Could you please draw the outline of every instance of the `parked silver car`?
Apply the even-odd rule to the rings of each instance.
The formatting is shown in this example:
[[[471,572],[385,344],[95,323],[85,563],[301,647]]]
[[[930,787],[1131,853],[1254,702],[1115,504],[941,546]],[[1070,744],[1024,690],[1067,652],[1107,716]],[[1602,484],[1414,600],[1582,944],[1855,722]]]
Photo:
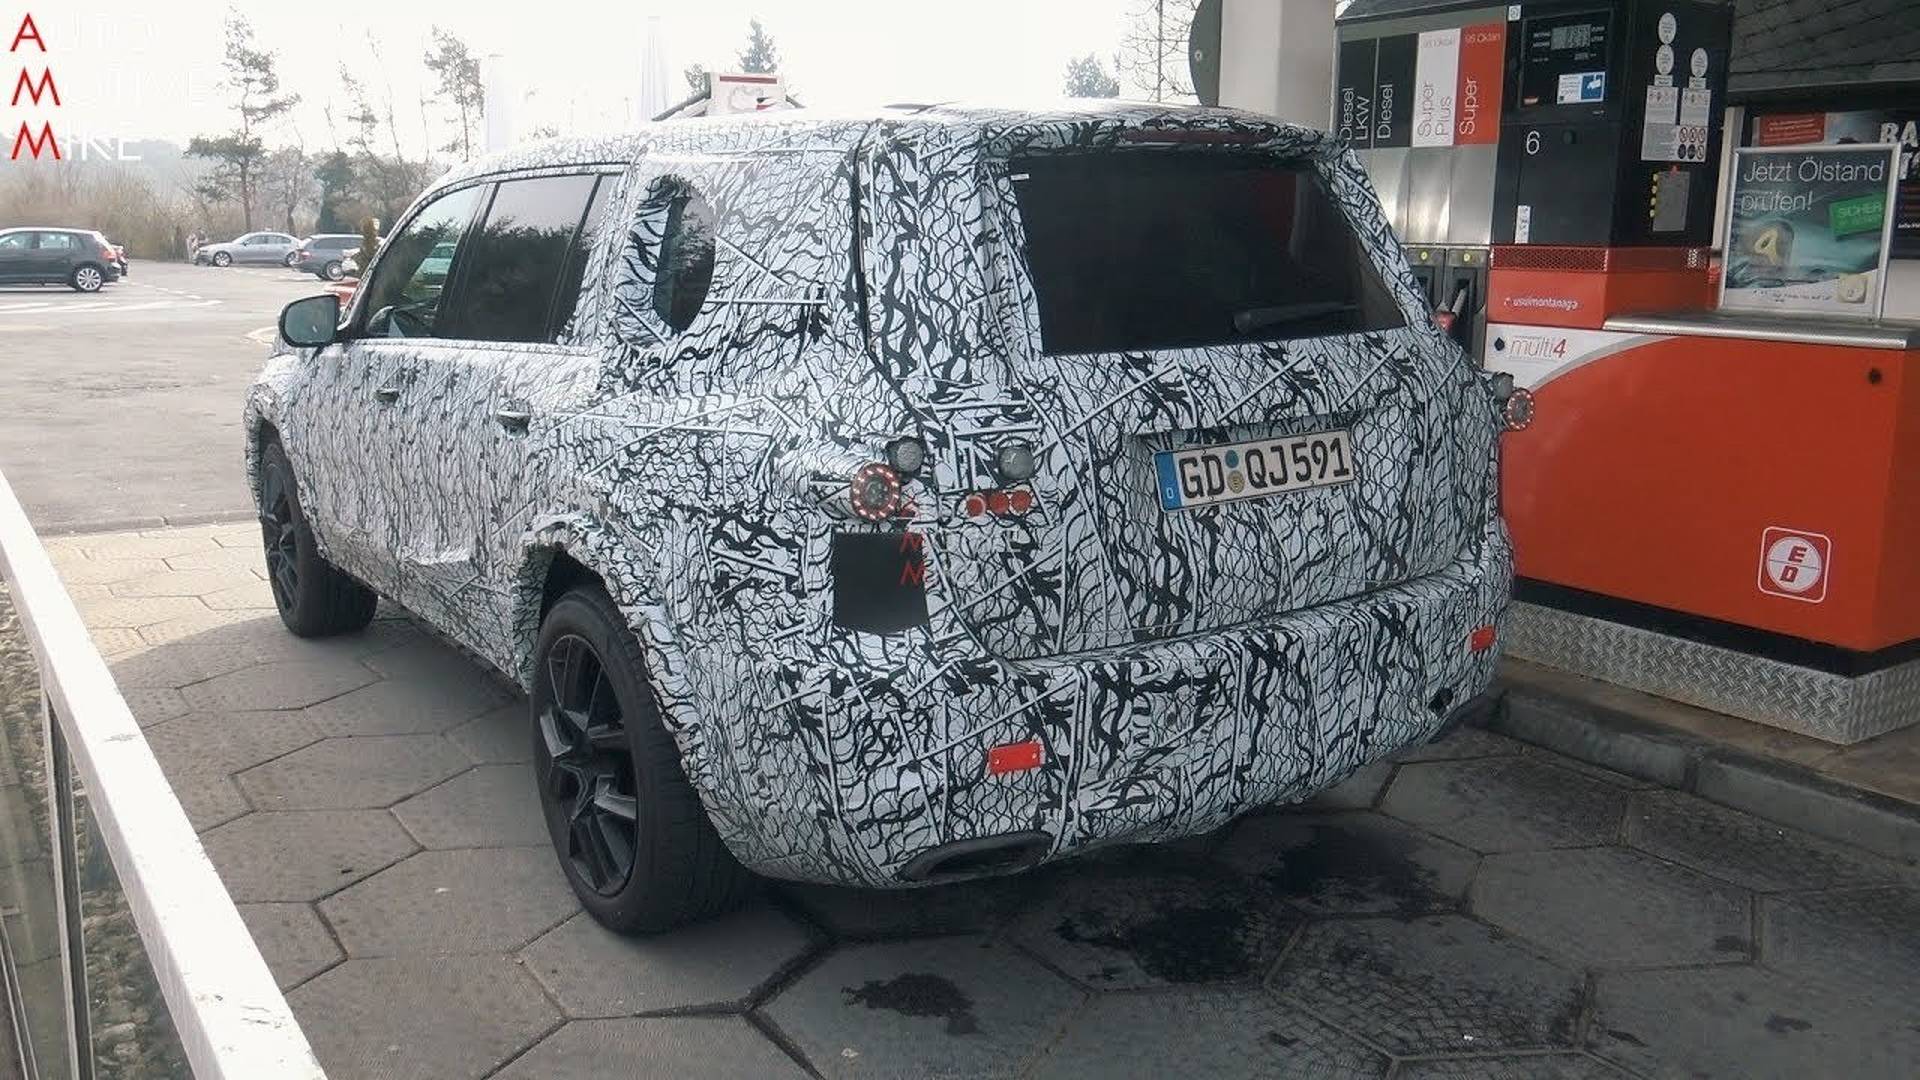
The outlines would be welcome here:
[[[204,245],[194,251],[194,263],[222,267],[236,264],[276,264],[292,266],[300,239],[281,232],[260,231],[245,234],[231,241]]]

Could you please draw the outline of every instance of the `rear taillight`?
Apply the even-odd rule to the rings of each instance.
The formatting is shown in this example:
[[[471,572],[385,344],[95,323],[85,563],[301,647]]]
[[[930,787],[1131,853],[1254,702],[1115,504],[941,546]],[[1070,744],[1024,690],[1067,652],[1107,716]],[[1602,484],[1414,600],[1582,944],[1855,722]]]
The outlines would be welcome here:
[[[882,521],[892,516],[902,508],[904,501],[901,479],[891,466],[877,462],[870,462],[857,470],[851,482],[849,494],[854,514],[868,521]]]

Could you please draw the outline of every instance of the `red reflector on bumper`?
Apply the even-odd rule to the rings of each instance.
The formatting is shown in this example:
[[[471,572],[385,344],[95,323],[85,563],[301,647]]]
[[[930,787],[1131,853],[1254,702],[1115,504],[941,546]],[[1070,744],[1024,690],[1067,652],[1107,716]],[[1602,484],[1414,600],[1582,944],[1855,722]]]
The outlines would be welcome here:
[[[1037,739],[994,747],[988,751],[988,775],[996,775],[1033,769],[1042,763],[1042,745]]]
[[[1486,625],[1476,629],[1470,634],[1469,643],[1471,651],[1477,653],[1486,651],[1494,645],[1496,637],[1496,628],[1492,625]]]

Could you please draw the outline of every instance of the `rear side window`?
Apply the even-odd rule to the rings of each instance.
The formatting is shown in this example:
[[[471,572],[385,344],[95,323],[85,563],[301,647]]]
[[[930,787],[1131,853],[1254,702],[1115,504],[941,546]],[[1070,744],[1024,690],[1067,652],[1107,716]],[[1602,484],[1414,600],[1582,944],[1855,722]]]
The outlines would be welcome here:
[[[592,175],[571,175],[507,181],[499,184],[482,226],[474,237],[453,313],[440,336],[504,342],[543,342],[552,340],[555,304],[583,219],[590,207],[598,178]],[[575,296],[579,287],[577,277],[571,287]],[[571,309],[573,296],[568,296],[565,305]]]
[[[690,326],[706,299],[715,269],[715,215],[712,206],[697,192],[682,187],[672,195],[660,246],[653,295],[653,306],[656,315],[676,332],[683,332]]]
[[[42,250],[73,250],[79,247],[77,240],[71,234],[63,233],[41,233],[38,248]]]
[[[1342,334],[1404,325],[1404,318],[1338,204],[1327,195],[1311,165],[1246,155],[1139,152],[1062,155],[1013,161],[1010,171],[1027,242],[1026,258],[1038,301],[1043,352],[1054,354],[1132,351]]]

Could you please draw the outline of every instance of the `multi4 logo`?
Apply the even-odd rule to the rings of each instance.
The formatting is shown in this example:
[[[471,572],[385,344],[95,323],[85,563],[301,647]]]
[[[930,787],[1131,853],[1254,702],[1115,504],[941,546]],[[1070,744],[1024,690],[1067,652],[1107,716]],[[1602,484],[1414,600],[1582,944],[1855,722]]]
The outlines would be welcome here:
[[[1825,599],[1831,570],[1832,541],[1825,534],[1769,526],[1763,530],[1758,586],[1763,593],[1810,603],[1819,603]]]

